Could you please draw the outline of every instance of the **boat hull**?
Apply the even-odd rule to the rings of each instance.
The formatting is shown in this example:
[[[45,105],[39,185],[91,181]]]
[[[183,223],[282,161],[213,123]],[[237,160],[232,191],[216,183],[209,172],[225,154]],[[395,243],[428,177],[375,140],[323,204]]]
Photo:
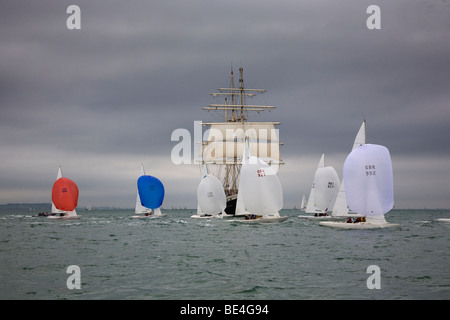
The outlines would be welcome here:
[[[231,215],[234,216],[236,211],[237,197],[235,197],[228,200],[227,199],[226,205],[225,212],[227,215]]]
[[[286,221],[289,217],[287,216],[283,216],[285,217],[269,218],[259,218],[251,219],[235,220],[243,223],[251,224],[258,223],[277,223]]]
[[[325,220],[333,220],[340,219],[339,217],[329,216],[313,216],[303,215],[299,215],[298,217],[299,219],[314,220],[324,221]]]
[[[67,217],[63,216],[56,216],[52,215],[54,216],[47,216],[48,219],[61,220],[75,220],[80,218],[80,216]]]
[[[218,218],[222,218],[222,215],[194,215],[190,216],[190,218],[199,219],[207,219]]]
[[[135,215],[130,217],[130,218],[139,219],[152,219],[164,217],[167,215],[165,214],[159,214],[157,215]]]
[[[374,229],[385,228],[398,227],[399,225],[400,224],[384,223],[380,224],[376,224],[368,222],[364,222],[352,223],[333,221],[324,221],[319,223],[319,225],[329,227],[341,229]]]

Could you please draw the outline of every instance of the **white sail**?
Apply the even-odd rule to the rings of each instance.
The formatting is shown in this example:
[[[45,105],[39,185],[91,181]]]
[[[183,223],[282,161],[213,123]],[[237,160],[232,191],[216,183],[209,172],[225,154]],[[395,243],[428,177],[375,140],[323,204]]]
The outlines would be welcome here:
[[[52,200],[52,207],[51,212],[54,214],[64,214],[65,212],[65,211],[57,209]],[[60,165],[59,167],[56,180],[55,181],[61,178],[62,176],[62,170]]]
[[[237,159],[241,159],[243,153],[245,136],[252,142],[249,143],[251,154],[256,156],[262,159],[266,162],[280,164],[279,141],[277,131],[274,126],[279,123],[271,122],[235,122],[233,123],[207,123],[210,127],[207,140],[204,145],[203,150],[203,158],[206,163],[216,164],[235,163]]]
[[[334,168],[330,166],[327,166],[323,168],[319,168],[316,172],[314,180],[315,184],[315,207],[319,209],[321,212],[325,212],[334,205],[339,188],[340,184],[339,178]]]
[[[303,193],[301,203],[300,210],[305,211],[307,204],[306,198],[304,194]]]
[[[274,170],[265,162],[257,157],[251,156],[245,157],[241,168],[239,184],[238,202],[239,200],[239,193],[243,192],[244,196],[243,201],[243,206],[247,212],[265,217],[279,217],[279,210],[281,210],[283,206],[283,197],[281,184]]]
[[[353,150],[362,144],[365,144],[366,142],[366,121],[364,120],[355,138],[352,149]]]
[[[197,201],[197,215],[193,215],[192,217],[201,217],[205,215],[202,211],[200,205],[199,201]],[[206,176],[208,173],[208,172],[206,164],[203,163],[200,168],[201,170],[201,176],[202,178]]]
[[[238,216],[242,216],[251,214],[250,212],[246,211],[245,204],[245,192],[244,188],[239,188],[237,199],[235,215]],[[244,167],[244,164],[248,164],[250,155],[249,145],[247,141],[244,145],[244,148],[242,156],[242,160],[241,175],[242,173],[242,167]],[[239,180],[239,181],[239,187],[241,184],[242,179]]]
[[[393,187],[393,175],[392,164],[389,151],[385,146],[370,144],[363,144],[352,151],[345,160],[343,172],[346,185],[347,201],[350,209],[362,215],[365,215],[368,222],[375,224],[386,223],[384,215],[392,209],[394,204]]]
[[[135,207],[135,212],[136,214],[140,214],[151,213],[152,211],[151,209],[144,207],[141,203],[140,197],[139,195],[139,191],[137,190],[136,202]],[[143,164],[141,164],[140,175],[140,176],[145,175],[145,170]]]
[[[335,203],[332,210],[332,215],[335,216],[347,216],[348,214],[348,209],[345,190],[344,179],[342,179]]]
[[[307,206],[304,212],[311,213],[324,213],[334,204],[340,184],[339,178],[334,168],[330,166],[325,166],[324,155],[323,153],[320,159],[315,173],[313,182],[308,200]]]
[[[317,213],[321,211],[319,209],[315,207],[315,180],[313,180],[313,181],[308,199],[307,206],[305,210],[306,213]],[[324,155],[323,153],[319,161],[316,171],[319,169],[324,167]]]
[[[207,174],[202,179],[197,189],[197,197],[198,203],[201,213],[209,215],[213,215],[222,214],[226,206],[226,199],[224,191],[222,184],[219,179],[214,176]]]
[[[75,209],[71,211],[67,211],[65,215],[66,217],[70,218],[77,217],[77,214]]]
[[[335,203],[332,210],[332,216],[347,216],[349,213],[346,197],[346,191],[344,181],[344,179],[342,179],[340,186]],[[366,124],[365,120],[364,120],[355,138],[352,146],[352,150],[361,145],[366,143]]]

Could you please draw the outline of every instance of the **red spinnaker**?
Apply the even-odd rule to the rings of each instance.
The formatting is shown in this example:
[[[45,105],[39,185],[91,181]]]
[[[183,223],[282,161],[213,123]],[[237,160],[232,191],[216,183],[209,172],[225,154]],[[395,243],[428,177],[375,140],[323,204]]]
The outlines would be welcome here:
[[[60,210],[67,211],[71,211],[75,209],[77,205],[78,198],[79,192],[77,185],[71,180],[67,178],[63,177],[57,180],[56,180],[53,186],[52,193],[52,200],[56,208]]]

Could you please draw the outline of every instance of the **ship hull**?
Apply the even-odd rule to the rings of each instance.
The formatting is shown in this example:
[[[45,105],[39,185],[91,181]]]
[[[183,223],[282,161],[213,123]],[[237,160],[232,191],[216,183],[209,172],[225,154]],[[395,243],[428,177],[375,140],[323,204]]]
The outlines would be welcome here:
[[[234,198],[227,199],[226,205],[225,212],[227,215],[232,215],[234,216],[236,211],[237,197],[232,197]]]

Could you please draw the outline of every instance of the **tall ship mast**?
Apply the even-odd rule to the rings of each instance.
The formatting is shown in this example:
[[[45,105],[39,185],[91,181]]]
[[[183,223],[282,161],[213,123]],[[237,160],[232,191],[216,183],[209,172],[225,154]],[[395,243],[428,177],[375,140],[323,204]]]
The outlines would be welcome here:
[[[218,88],[216,92],[210,94],[215,98],[222,98],[225,103],[211,104],[201,109],[219,112],[223,116],[224,122],[218,122],[202,123],[208,130],[207,139],[202,142],[202,162],[207,165],[208,172],[216,176],[223,184],[227,201],[226,214],[235,215],[240,170],[242,165],[242,161],[245,139],[249,139],[250,153],[260,158],[277,170],[279,165],[283,163],[280,156],[278,130],[274,128],[281,122],[263,122],[249,121],[249,114],[273,110],[276,106],[248,105],[245,101],[267,91],[263,89],[248,89],[244,87],[243,68],[239,67],[239,86],[235,88],[233,69],[231,69],[230,82],[230,88]]]

